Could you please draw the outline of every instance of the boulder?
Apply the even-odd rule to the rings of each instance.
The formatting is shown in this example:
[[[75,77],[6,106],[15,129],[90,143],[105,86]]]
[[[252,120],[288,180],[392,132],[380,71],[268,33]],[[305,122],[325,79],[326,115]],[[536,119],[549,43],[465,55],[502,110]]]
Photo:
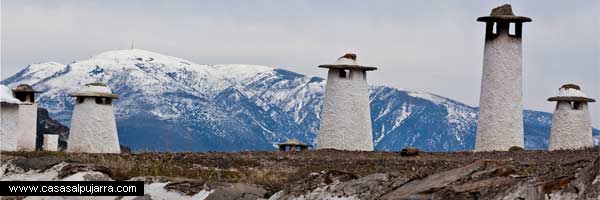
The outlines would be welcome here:
[[[23,169],[25,171],[35,170],[39,170],[43,171],[52,167],[57,164],[62,163],[60,162],[64,161],[56,157],[50,156],[46,156],[42,157],[34,157],[26,158],[20,157],[13,160],[12,159],[12,164],[19,168]]]
[[[192,196],[202,191],[203,190],[211,190],[205,184],[205,182],[201,181],[174,181],[176,182],[171,182],[167,184],[167,185],[163,187],[168,191],[177,191],[182,193],[188,195]]]
[[[504,5],[494,8],[491,12],[491,16],[514,16],[514,14],[512,10],[512,8],[510,4],[504,4]]]
[[[305,193],[307,191],[311,191],[319,187],[325,186],[334,183],[341,183],[359,178],[354,174],[350,173],[341,171],[333,170],[329,170],[327,171],[322,171],[319,173],[313,173],[309,174],[304,178],[297,181],[293,184],[285,189],[287,193],[288,193],[292,196]]]
[[[402,149],[400,153],[402,157],[403,156],[418,156],[420,152],[421,151],[417,148],[415,147],[409,147]]]
[[[217,188],[206,197],[205,200],[251,200],[264,199],[267,191],[255,185],[240,183],[233,183],[231,184],[226,184],[223,186]]]
[[[340,194],[344,196],[355,196],[361,199],[373,199],[389,191],[390,179],[387,174],[380,173],[376,173],[354,180],[342,183],[335,188],[335,193]]]
[[[112,170],[109,168],[104,166],[92,164],[82,164],[72,163],[65,166],[59,171],[58,176],[60,178],[64,178],[70,176],[79,172],[86,172],[93,171],[102,173],[107,175],[110,176],[112,175]]]
[[[421,179],[413,180],[390,192],[380,198],[383,199],[390,199],[425,198],[451,184],[465,179],[471,179],[473,174],[480,178],[498,171],[499,168],[495,162],[479,160],[464,167],[451,170],[435,174],[433,174]],[[468,185],[463,188],[469,188],[478,187],[478,185],[468,186]],[[479,184],[486,184],[484,182]],[[505,171],[504,169],[499,171]]]
[[[556,192],[560,197],[567,196],[577,196],[581,199],[600,199],[600,157],[597,157],[593,162],[579,173],[575,179],[567,186],[562,188],[562,191]]]
[[[522,151],[526,150],[524,148],[517,146],[513,146],[509,148],[510,153],[511,152]]]

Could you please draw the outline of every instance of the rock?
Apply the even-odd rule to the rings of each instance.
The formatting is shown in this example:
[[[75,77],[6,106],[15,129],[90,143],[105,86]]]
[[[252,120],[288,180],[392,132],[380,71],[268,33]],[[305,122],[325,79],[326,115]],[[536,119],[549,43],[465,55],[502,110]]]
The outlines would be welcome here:
[[[597,157],[592,163],[578,174],[574,181],[572,181],[567,187],[563,187],[562,191],[556,193],[562,196],[571,196],[575,195],[579,197],[579,199],[600,199],[600,157]]]
[[[94,171],[82,171],[84,172],[79,172],[61,179],[61,181],[113,181],[113,179],[103,173]]]
[[[509,148],[510,153],[511,152],[522,151],[526,150],[524,148],[517,146],[513,146]]]
[[[558,191],[562,189],[570,183],[575,178],[573,177],[568,176],[566,177],[560,177],[547,181],[546,181],[541,184],[542,190],[545,193],[550,193],[554,191]]]
[[[576,176],[566,176],[552,177],[548,179],[535,178],[529,181],[516,184],[504,191],[498,193],[494,199],[502,199],[506,200],[519,199],[600,199],[600,157],[597,158],[585,168],[578,172]]]
[[[167,184],[167,185],[163,187],[168,191],[176,191],[192,196],[198,193],[203,190],[209,190],[211,189],[206,186],[205,187],[205,182],[201,181],[178,181],[174,182],[171,182]]]
[[[277,193],[277,197],[271,197],[271,199],[295,199],[299,198],[310,199],[329,199],[338,196],[348,196],[352,194],[355,194],[360,191],[364,191],[369,186],[365,185],[368,181],[371,184],[376,185],[377,180],[382,178],[383,176],[387,177],[387,175],[380,174],[368,177],[363,177],[363,180],[356,182],[352,182],[358,178],[355,174],[334,170],[330,170],[328,171],[322,171],[319,173],[310,173],[304,178],[296,181],[287,185],[285,189]],[[343,194],[348,191],[347,195]]]
[[[21,158],[23,157],[18,157],[6,155],[1,155],[0,158],[0,162],[4,164],[5,162],[9,162],[11,160],[18,159],[16,158]]]
[[[207,200],[252,200],[261,199],[265,198],[267,191],[255,185],[246,184],[242,183],[234,183],[232,184],[228,184],[222,187],[217,188],[204,199]]]
[[[493,9],[490,15],[493,16],[501,16],[505,15],[514,16],[514,14],[512,10],[512,8],[510,4],[504,4],[504,5],[497,7]]]
[[[478,181],[470,182],[465,183],[461,185],[452,185],[445,188],[434,194],[439,197],[443,197],[446,199],[489,199],[494,198],[495,194],[510,187],[515,181],[508,177],[494,177],[492,178],[486,179]]]
[[[355,196],[361,199],[373,199],[380,196],[391,189],[388,188],[390,184],[389,180],[389,176],[387,174],[377,173],[378,174],[373,174],[354,180],[342,183],[335,188],[335,193],[342,194],[345,196]]]
[[[397,177],[393,179],[392,178],[391,183],[392,183],[390,187],[393,188],[398,188],[403,185],[410,181],[411,179],[404,177]]]
[[[495,177],[493,178],[487,179],[479,181],[468,183],[461,185],[453,186],[449,187],[449,189],[455,192],[460,193],[470,193],[475,191],[479,191],[485,189],[502,187],[510,185],[513,183],[512,179],[507,177]]]
[[[403,149],[402,149],[400,153],[402,157],[403,156],[418,156],[420,151],[418,148],[414,147],[408,147]]]
[[[356,56],[357,58],[356,54],[352,53],[347,53],[344,55],[337,59],[345,58],[350,59],[356,61]]]
[[[43,171],[50,168],[55,165],[60,163],[64,160],[62,160],[56,157],[50,156],[45,156],[43,157],[36,157],[26,158],[20,157],[13,160],[12,159],[12,164],[13,164],[17,167],[23,169],[24,171],[37,170],[41,170]]]
[[[459,180],[470,178],[472,174],[481,171],[488,171],[491,173],[497,170],[488,170],[496,167],[496,163],[489,161],[480,160],[464,167],[431,175],[428,176],[422,179],[413,180],[403,185],[399,188],[383,196],[382,199],[390,199],[419,198],[424,198],[430,194],[440,190],[445,187]],[[478,175],[482,176],[483,174]]]
[[[333,183],[341,183],[359,178],[354,174],[350,173],[341,171],[333,170],[328,171],[323,171],[319,173],[312,173],[305,178],[297,181],[289,186],[285,189],[287,194],[291,196],[302,194],[306,193],[307,191],[311,191],[317,188],[317,187],[329,185]]]
[[[509,200],[521,199],[526,200],[532,200],[545,199],[544,194],[539,186],[538,181],[532,181],[528,182],[521,182],[512,186],[512,187],[507,190],[503,192],[498,193],[494,199]],[[572,199],[571,197],[567,199]]]
[[[102,173],[97,172],[93,173],[89,173],[89,172],[83,175],[83,180],[88,181],[112,181],[112,179],[108,176]]]
[[[137,177],[133,177],[128,180],[133,181],[142,181],[145,183],[143,184],[148,184],[160,182],[166,182],[173,181],[173,178],[162,176],[139,176]],[[177,181],[179,181],[178,179]]]
[[[113,175],[112,174],[112,170],[110,168],[103,166],[92,164],[69,164],[65,166],[59,171],[58,176],[60,178],[64,178],[68,176],[70,176],[79,172],[86,172],[91,171],[100,172],[109,176]]]
[[[151,196],[147,194],[143,196],[138,196],[132,199],[133,200],[152,200]]]

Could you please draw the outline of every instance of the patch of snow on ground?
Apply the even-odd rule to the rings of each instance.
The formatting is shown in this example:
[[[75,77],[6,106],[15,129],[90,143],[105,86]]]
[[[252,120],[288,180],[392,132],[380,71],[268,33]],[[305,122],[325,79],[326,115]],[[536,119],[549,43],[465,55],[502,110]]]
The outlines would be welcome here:
[[[21,169],[11,165],[6,166],[4,163],[1,169],[5,171],[0,177],[0,181],[51,181],[55,180],[58,175],[58,171],[67,164],[65,163],[61,163],[54,166],[53,167],[42,172],[35,170],[31,170],[24,173]]]

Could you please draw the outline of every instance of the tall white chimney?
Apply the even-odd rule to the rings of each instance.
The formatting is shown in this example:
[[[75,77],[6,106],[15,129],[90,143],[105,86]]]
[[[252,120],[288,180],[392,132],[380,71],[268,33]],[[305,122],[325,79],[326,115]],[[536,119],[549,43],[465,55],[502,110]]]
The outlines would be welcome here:
[[[524,147],[524,134],[522,108],[522,46],[521,42],[522,34],[522,23],[533,21],[529,17],[515,16],[510,5],[507,4],[493,9],[490,16],[479,17],[477,21],[486,22],[486,29],[484,53],[482,82],[481,86],[480,107],[477,128],[476,144],[475,151],[507,151],[511,146]],[[510,26],[513,26],[514,33],[510,33]]]

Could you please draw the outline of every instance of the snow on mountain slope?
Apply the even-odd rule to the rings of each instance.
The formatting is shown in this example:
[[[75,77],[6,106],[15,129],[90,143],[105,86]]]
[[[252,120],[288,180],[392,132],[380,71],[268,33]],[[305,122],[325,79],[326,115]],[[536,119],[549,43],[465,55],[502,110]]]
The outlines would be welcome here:
[[[9,78],[4,81],[19,81],[24,84],[33,84],[38,82],[45,78],[51,77],[61,71],[65,69],[65,65],[55,62],[47,62],[45,63],[40,63],[32,64],[28,66],[23,70],[19,72],[10,78]],[[11,80],[11,78],[18,79],[20,80]]]
[[[44,91],[36,98],[41,107],[47,108],[52,117],[69,126],[74,100],[67,95],[69,90],[90,82],[106,82],[121,98],[114,101],[120,142],[136,150],[183,151],[232,151],[248,149],[259,150],[272,150],[278,143],[294,137],[314,145],[320,122],[319,116],[325,81],[317,77],[308,77],[286,70],[254,65],[202,65],[178,58],[138,49],[106,51],[88,59],[76,61],[67,65],[51,62],[31,65],[1,82],[12,87],[21,83],[33,84],[36,89]],[[471,150],[474,146],[477,109],[437,95],[419,91],[406,91],[383,86],[373,86],[370,90],[372,123],[376,149],[383,150],[398,150],[406,146],[415,146],[428,151]],[[546,148],[551,115],[547,113],[525,111],[526,143],[528,148]]]

